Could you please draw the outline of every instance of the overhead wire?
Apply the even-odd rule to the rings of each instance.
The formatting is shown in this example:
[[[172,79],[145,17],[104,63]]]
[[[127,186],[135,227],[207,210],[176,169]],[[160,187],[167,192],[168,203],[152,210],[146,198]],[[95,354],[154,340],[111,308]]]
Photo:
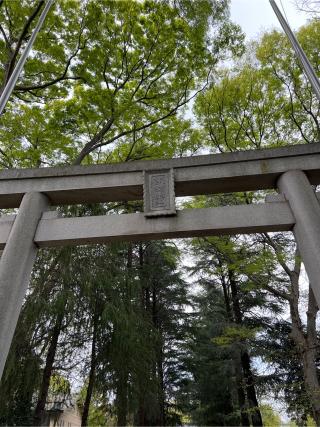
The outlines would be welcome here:
[[[13,90],[26,61],[32,48],[34,42],[40,29],[42,26],[48,12],[54,0],[47,0],[44,8],[28,42],[25,49],[20,58],[9,79],[1,95],[0,100],[0,117],[3,112],[9,98]]]
[[[314,92],[320,102],[320,84],[319,79],[314,70],[304,51],[298,41],[296,37],[290,27],[287,21],[282,14],[275,1],[276,0],[269,0],[272,7],[279,21],[291,44],[300,62],[303,71],[310,83],[314,91]]]
[[[285,9],[283,5],[282,0],[280,0],[280,2],[283,12],[285,18],[288,24],[289,24],[289,21],[286,14]]]

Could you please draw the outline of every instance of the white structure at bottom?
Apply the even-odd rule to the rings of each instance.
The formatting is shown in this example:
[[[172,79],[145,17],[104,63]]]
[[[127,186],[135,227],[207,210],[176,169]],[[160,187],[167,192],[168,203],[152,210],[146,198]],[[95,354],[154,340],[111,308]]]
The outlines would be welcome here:
[[[81,415],[79,410],[76,404],[71,404],[73,403],[68,404],[59,402],[55,402],[49,406],[46,411],[45,416],[42,422],[42,425],[48,427],[81,427]]]

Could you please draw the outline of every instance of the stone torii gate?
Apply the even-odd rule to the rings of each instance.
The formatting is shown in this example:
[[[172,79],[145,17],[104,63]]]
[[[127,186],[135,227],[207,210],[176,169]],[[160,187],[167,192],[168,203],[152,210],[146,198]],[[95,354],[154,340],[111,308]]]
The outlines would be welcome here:
[[[18,215],[3,215],[0,219],[0,248],[4,248],[0,261],[0,378],[3,370],[23,301],[38,248],[101,243],[119,240],[143,240],[229,234],[283,231],[293,231],[317,301],[320,306],[320,203],[311,185],[320,184],[320,144],[308,144],[281,148],[162,160],[158,160],[106,165],[58,167],[54,168],[4,170],[0,172],[0,208],[19,208]],[[265,203],[198,209],[176,210],[174,197],[196,195],[261,190],[263,189],[278,189],[279,193],[267,196]],[[59,217],[56,211],[49,210],[49,206],[68,204],[135,200],[144,199],[144,213],[66,218]]]

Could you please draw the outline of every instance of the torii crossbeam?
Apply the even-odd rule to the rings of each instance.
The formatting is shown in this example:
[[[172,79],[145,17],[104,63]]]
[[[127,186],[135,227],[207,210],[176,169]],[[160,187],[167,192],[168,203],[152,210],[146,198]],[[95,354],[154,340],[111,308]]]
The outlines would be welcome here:
[[[0,219],[0,248],[4,248],[0,261],[0,378],[3,370],[23,301],[38,248],[45,247],[102,243],[118,240],[144,240],[212,235],[266,232],[275,231],[293,231],[317,301],[320,306],[320,203],[311,185],[320,184],[320,144],[308,144],[280,148],[163,160],[143,161],[109,165],[79,166],[35,169],[13,169],[0,172],[0,209],[20,207],[17,215],[3,215]],[[175,207],[175,196],[183,196],[260,190],[277,189],[280,194],[268,196],[265,203],[204,209],[190,209],[177,211]],[[49,211],[49,206],[68,204],[138,200],[144,199],[145,213],[68,218],[62,218],[54,211]]]

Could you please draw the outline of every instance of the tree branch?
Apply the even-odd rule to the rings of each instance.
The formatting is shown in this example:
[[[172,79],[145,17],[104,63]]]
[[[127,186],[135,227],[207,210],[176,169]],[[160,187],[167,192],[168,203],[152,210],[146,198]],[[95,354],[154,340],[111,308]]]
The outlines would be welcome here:
[[[22,86],[16,85],[15,90],[17,93],[18,91],[23,92],[39,89],[43,89],[53,85],[61,81],[66,80],[82,80],[86,83],[86,78],[79,76],[73,76],[67,77],[67,74],[72,61],[76,56],[78,54],[79,50],[84,49],[87,40],[85,40],[83,45],[81,45],[81,38],[83,30],[83,23],[81,23],[81,25],[78,39],[78,43],[75,51],[68,59],[64,70],[62,75],[58,77],[51,81],[36,85],[30,86]]]
[[[268,234],[269,233],[263,233],[263,235],[267,243],[272,247],[274,251],[276,256],[279,263],[283,269],[287,274],[291,279],[292,277],[292,272],[288,266],[284,261],[280,254],[279,249],[276,243],[272,240]]]
[[[19,38],[15,49],[11,56],[7,69],[6,74],[4,81],[3,88],[4,88],[10,77],[14,69],[15,64],[21,47],[23,42],[27,36],[31,25],[34,20],[39,13],[44,3],[44,0],[40,0],[37,6],[34,11],[30,16],[24,26],[20,36]]]

